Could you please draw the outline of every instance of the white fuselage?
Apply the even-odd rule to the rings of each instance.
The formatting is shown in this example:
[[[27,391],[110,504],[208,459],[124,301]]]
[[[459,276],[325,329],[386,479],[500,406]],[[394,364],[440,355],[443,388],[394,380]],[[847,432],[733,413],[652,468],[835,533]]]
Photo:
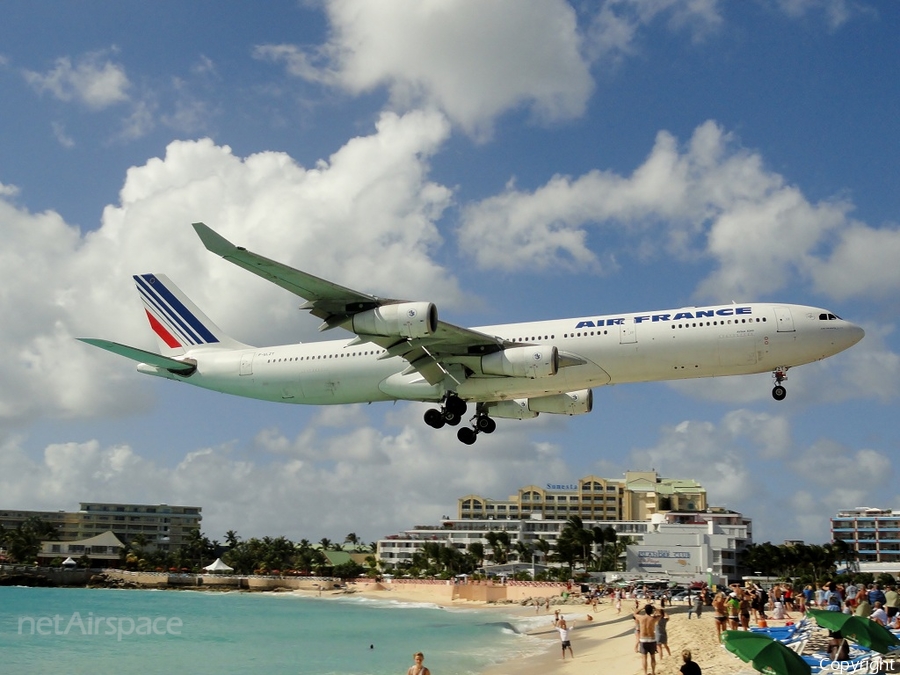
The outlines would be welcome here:
[[[385,351],[373,343],[351,344],[351,339],[232,350],[196,349],[186,355],[197,361],[197,371],[186,378],[152,366],[140,365],[140,371],[186,382],[213,390],[256,399],[305,404],[339,404],[404,399],[438,402],[450,388],[468,401],[494,401],[551,395],[611,384],[750,374],[775,371],[819,360],[849,348],[863,337],[862,329],[822,309],[797,305],[751,303],[589,317],[482,327],[475,330],[518,343],[556,346],[561,355],[572,355],[585,363],[560,368],[556,375],[538,378],[484,376],[468,366],[466,357],[459,358],[461,376],[432,386],[416,373],[403,375],[409,364],[399,357],[379,358]]]

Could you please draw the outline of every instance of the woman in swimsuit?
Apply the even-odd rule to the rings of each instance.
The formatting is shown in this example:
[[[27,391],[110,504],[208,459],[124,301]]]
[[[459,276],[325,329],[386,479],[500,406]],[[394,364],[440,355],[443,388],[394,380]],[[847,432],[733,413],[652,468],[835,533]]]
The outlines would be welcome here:
[[[725,629],[727,620],[726,611],[726,600],[724,594],[720,592],[717,593],[712,602],[713,612],[717,633],[717,637],[721,640],[721,632]]]

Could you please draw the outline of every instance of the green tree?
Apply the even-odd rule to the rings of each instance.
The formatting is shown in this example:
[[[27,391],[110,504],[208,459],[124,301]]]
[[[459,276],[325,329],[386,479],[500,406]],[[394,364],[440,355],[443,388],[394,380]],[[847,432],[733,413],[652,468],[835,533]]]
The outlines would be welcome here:
[[[59,540],[59,533],[57,528],[53,525],[36,516],[32,516],[25,520],[12,530],[4,530],[4,541],[7,551],[7,556],[12,562],[21,563],[34,563],[40,551],[42,540]]]
[[[364,573],[365,569],[358,563],[352,560],[333,566],[332,575],[342,579],[353,579]]]

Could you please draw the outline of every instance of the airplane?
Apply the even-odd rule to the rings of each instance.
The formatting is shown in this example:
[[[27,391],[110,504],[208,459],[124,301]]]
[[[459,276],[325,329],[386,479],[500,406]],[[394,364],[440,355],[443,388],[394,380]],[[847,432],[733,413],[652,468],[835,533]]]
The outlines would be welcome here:
[[[788,369],[826,358],[850,348],[864,337],[863,329],[822,308],[782,303],[740,303],[464,328],[440,320],[434,303],[383,298],[355,291],[295,269],[233,244],[203,223],[192,224],[207,250],[305,299],[302,309],[323,320],[320,331],[341,327],[355,334],[355,338],[256,348],[228,337],[164,274],[141,274],[133,277],[160,350],[159,354],[102,339],[78,338],[84,342],[139,362],[137,371],[235,395],[276,402],[320,405],[405,400],[435,403],[424,414],[424,421],[433,428],[459,425],[472,403],[476,412],[457,434],[459,441],[471,446],[479,434],[495,432],[497,419],[528,419],[543,413],[577,415],[591,412],[595,386],[773,372],[773,398],[785,399]]]

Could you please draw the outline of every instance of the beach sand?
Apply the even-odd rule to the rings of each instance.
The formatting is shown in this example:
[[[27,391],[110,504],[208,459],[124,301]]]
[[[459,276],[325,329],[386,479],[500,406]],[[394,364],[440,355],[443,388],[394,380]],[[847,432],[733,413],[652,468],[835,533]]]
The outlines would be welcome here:
[[[538,616],[546,617],[546,626],[533,629],[530,634],[547,640],[547,650],[535,656],[523,657],[495,665],[484,671],[483,675],[557,675],[579,672],[600,672],[621,675],[643,675],[641,657],[634,650],[635,643],[633,603],[624,602],[621,615],[616,615],[614,606],[607,600],[594,610],[584,605],[553,606],[548,613],[542,608]],[[689,619],[686,605],[667,608],[670,618],[667,633],[672,654],[657,660],[656,674],[661,675],[680,675],[682,649],[689,648],[705,675],[731,675],[757,673],[752,668],[729,653],[718,642],[711,608],[707,608],[702,617]],[[534,620],[534,607],[515,604],[496,604],[459,601],[448,602],[438,597],[431,601],[438,605],[498,611]],[[552,624],[555,609],[559,609],[568,621],[576,622],[570,636],[575,658],[562,659],[558,632]],[[429,602],[422,593],[406,594],[400,588],[390,591],[361,591],[361,595],[373,598],[415,602]],[[585,619],[589,613],[593,616],[592,622]]]

